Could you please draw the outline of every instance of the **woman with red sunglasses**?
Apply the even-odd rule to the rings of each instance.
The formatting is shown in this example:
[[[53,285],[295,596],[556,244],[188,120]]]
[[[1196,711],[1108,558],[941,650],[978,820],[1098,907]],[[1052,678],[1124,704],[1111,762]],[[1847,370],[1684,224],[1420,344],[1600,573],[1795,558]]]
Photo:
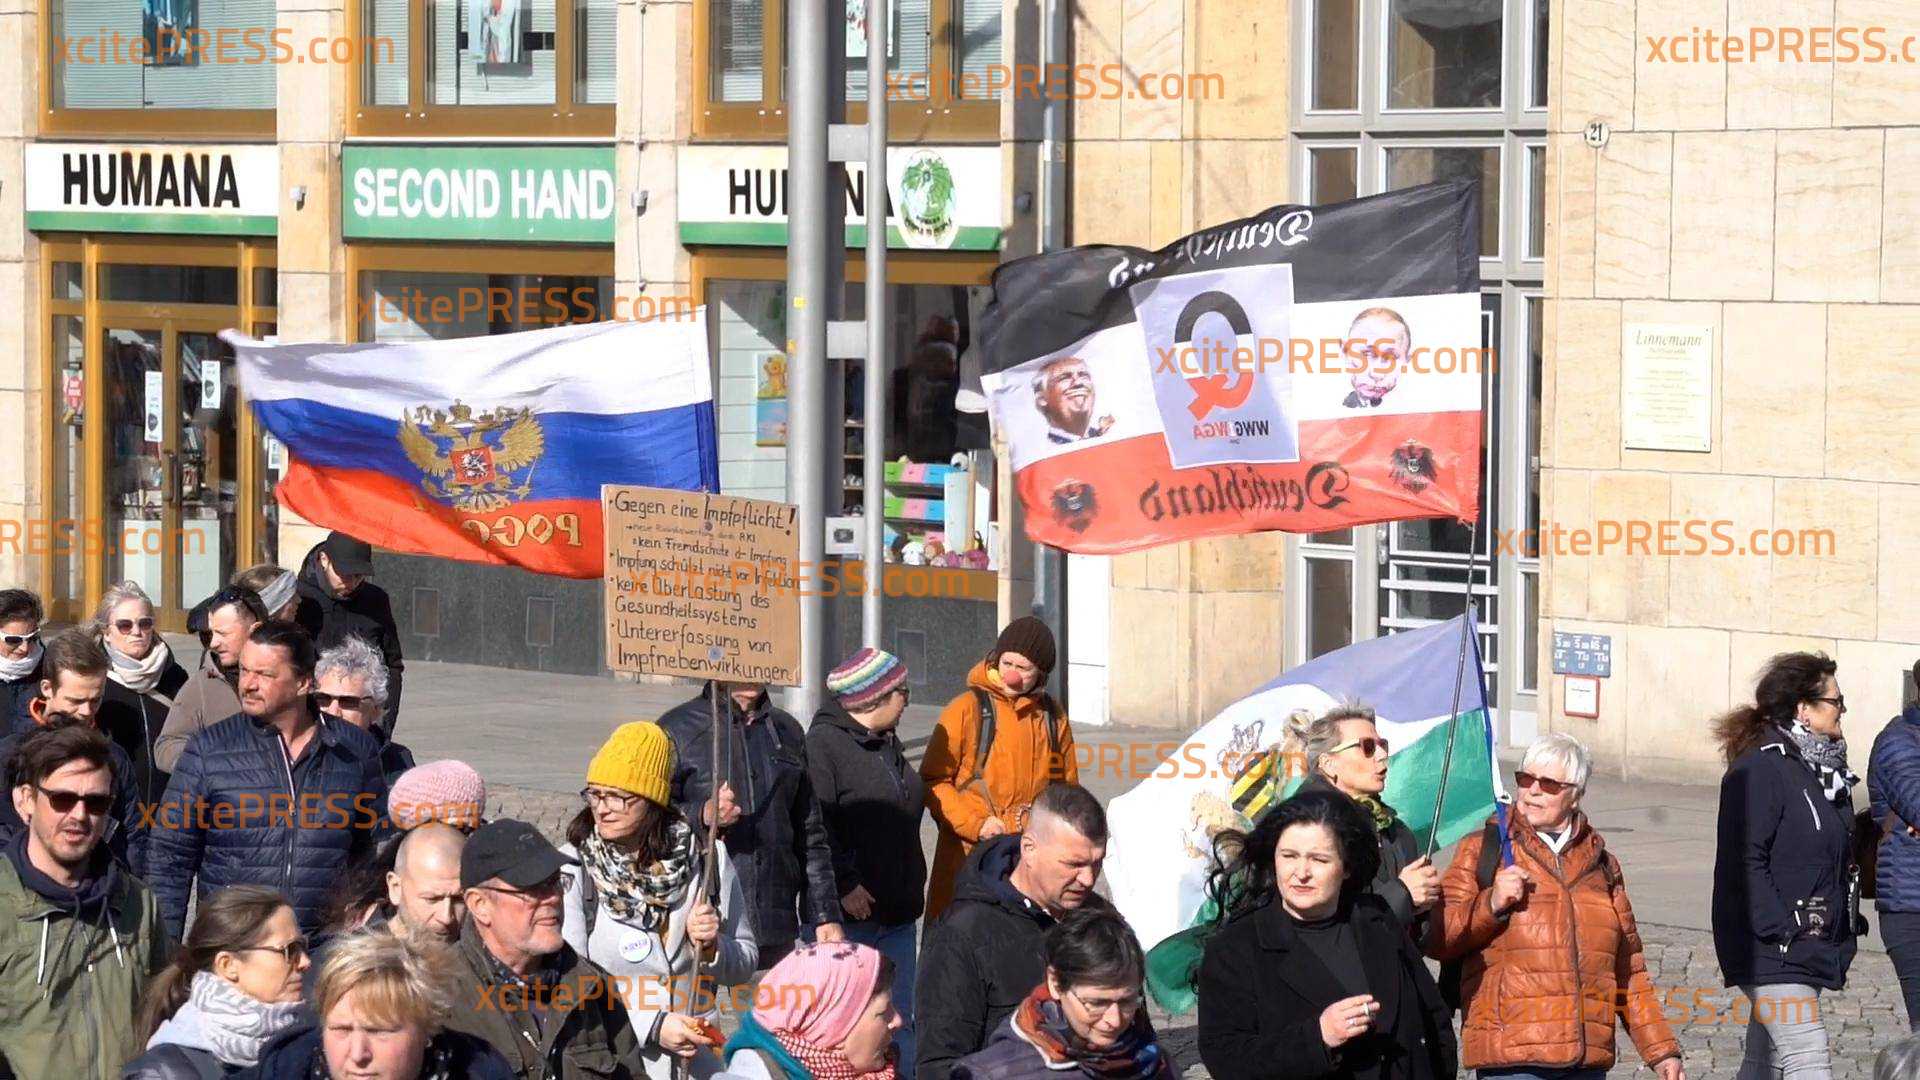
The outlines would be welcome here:
[[[1616,1022],[1623,1023],[1643,1061],[1663,1080],[1685,1080],[1678,1044],[1662,1012],[1662,1002],[1646,968],[1641,942],[1619,864],[1578,806],[1592,765],[1588,750],[1570,735],[1553,732],[1530,745],[1515,776],[1516,795],[1509,823],[1510,861],[1503,851],[1496,817],[1462,842],[1442,881],[1443,897],[1428,952],[1443,961],[1443,984],[1456,964],[1462,1013],[1461,1064],[1483,1078],[1510,1080],[1598,1080],[1616,1063]]]

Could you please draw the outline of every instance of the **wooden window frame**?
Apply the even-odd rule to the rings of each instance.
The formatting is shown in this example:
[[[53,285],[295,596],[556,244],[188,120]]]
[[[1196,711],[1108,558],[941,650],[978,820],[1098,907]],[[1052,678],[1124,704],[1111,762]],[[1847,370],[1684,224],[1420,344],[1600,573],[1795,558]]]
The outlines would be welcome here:
[[[93,109],[56,106],[55,81],[60,77],[61,59],[54,55],[55,31],[51,0],[41,0],[37,13],[39,37],[40,133],[52,136],[125,136],[146,139],[185,137],[217,137],[241,141],[250,137],[272,139],[277,131],[276,109],[221,109],[127,108]]]
[[[734,142],[785,142],[787,128],[783,78],[787,0],[765,0],[763,13],[762,94],[759,102],[714,102],[711,29],[714,5],[726,0],[693,0],[693,84],[690,105],[693,141]],[[889,140],[906,143],[997,141],[1000,137],[1002,100],[998,99],[968,100],[951,95],[959,80],[955,44],[960,0],[930,0],[930,34],[926,101],[891,100],[888,111]],[[864,102],[847,102],[848,123],[864,124],[867,110]]]
[[[111,321],[129,319],[186,322],[211,333],[239,318],[250,334],[262,323],[278,323],[278,307],[255,302],[254,270],[277,268],[277,238],[251,236],[200,240],[169,236],[117,236],[103,241],[90,235],[50,234],[40,244],[41,370],[48,392],[40,419],[43,452],[39,470],[45,517],[59,517],[65,510],[52,504],[57,489],[55,451],[61,444],[58,411],[51,388],[60,386],[52,324],[56,317],[79,318],[82,332],[83,415],[93,419],[82,432],[83,518],[103,522],[107,519],[105,481],[107,430],[98,420],[106,415],[107,399],[100,333]],[[99,289],[102,265],[159,265],[232,267],[238,276],[235,305],[104,301]],[[260,428],[242,393],[236,401],[235,566],[259,562],[263,550],[264,516],[257,496],[261,479]],[[54,558],[41,558],[37,582],[53,619],[78,619],[91,610],[91,599],[104,592],[107,552],[81,550],[71,556],[82,561],[83,596],[65,596],[54,580]],[[80,264],[82,300],[54,299],[55,263]],[[154,598],[163,630],[184,631],[185,604],[169,606],[164,596]]]
[[[408,138],[462,136],[489,138],[561,137],[605,140],[615,133],[616,104],[577,104],[573,97],[578,43],[576,39],[577,0],[555,0],[555,82],[553,103],[541,105],[432,105],[428,100],[428,59],[432,51],[429,0],[408,0],[408,105],[378,106],[366,101],[375,50],[364,49],[349,75],[347,132],[350,136]],[[367,0],[345,0],[349,40],[364,41]]]

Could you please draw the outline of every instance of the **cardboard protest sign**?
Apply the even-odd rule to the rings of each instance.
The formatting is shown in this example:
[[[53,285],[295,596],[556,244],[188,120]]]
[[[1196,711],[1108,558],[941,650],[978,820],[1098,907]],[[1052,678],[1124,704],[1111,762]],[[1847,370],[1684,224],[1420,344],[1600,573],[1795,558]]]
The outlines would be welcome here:
[[[799,596],[795,583],[799,534],[796,508],[788,504],[671,489],[607,485],[602,493],[606,546],[607,663],[614,671],[784,685],[800,683]]]

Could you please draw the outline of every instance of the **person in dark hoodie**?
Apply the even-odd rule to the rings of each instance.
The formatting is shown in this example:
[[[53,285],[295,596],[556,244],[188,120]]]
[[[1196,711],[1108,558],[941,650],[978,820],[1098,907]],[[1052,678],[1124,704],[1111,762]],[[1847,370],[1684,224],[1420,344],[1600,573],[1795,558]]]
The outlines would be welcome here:
[[[152,601],[139,584],[129,579],[108,587],[98,607],[94,623],[111,662],[105,692],[96,725],[119,745],[131,760],[142,803],[153,804],[164,793],[168,774],[154,760],[154,751],[175,697],[188,679],[188,672],[173,658],[169,647],[156,628]]]
[[[1761,669],[1753,702],[1718,717],[1712,728],[1729,768],[1721,781],[1711,907],[1712,939],[1725,984],[1739,987],[1752,1002],[1740,1076],[1825,1077],[1833,1064],[1819,1000],[1821,992],[1842,990],[1866,920],[1858,914],[1857,868],[1852,859],[1853,808],[1850,790],[1860,779],[1848,768],[1841,721],[1847,707],[1835,677],[1838,665],[1822,653],[1795,652],[1776,655]]]
[[[1877,834],[1870,839],[1878,845],[1876,907],[1881,933],[1901,986],[1910,1028],[1920,1031],[1920,826],[1920,730],[1920,703],[1914,703],[1890,721],[1875,740],[1869,758],[1868,779],[1870,817]],[[1920,686],[1920,661],[1912,667],[1916,686]]]
[[[325,651],[347,637],[359,637],[379,650],[388,668],[388,688],[381,727],[386,737],[391,737],[396,723],[402,691],[403,660],[399,636],[388,593],[369,581],[373,573],[372,546],[336,530],[306,555],[298,580],[299,603],[294,619],[313,639],[318,649]]]
[[[772,705],[764,684],[720,684],[724,773],[716,788],[709,696],[716,685],[709,683],[701,695],[666,712],[659,721],[676,748],[669,799],[698,831],[705,828],[715,815],[748,901],[760,967],[769,968],[795,946],[805,922],[816,941],[834,942],[844,939],[830,842],[808,772],[805,737],[795,718]]]
[[[32,732],[20,746],[13,762],[10,802],[28,826],[8,843],[0,863],[0,971],[8,972],[8,991],[0,997],[0,1072],[27,1080],[56,1077],[62,1080],[116,1080],[122,1064],[142,1051],[143,1035],[135,1017],[147,984],[167,963],[171,946],[151,891],[112,857],[104,843],[116,781],[113,743],[91,726],[69,723]]]
[[[28,702],[38,693],[41,661],[45,649],[39,635],[45,612],[37,595],[25,589],[0,589],[0,734],[28,727]]]
[[[912,1080],[915,1048],[912,995],[916,974],[916,923],[923,911],[927,865],[919,833],[925,810],[925,783],[906,757],[895,730],[909,701],[908,668],[892,653],[865,647],[827,675],[827,689],[836,697],[817,712],[807,734],[807,761],[812,782],[831,841],[837,887],[848,921],[842,926],[848,940],[876,948],[894,964],[892,1002],[903,1023],[892,1038],[898,1050],[897,1080]]]
[[[920,959],[916,996],[918,1039],[916,1070],[917,1080],[947,1080],[957,1061],[984,1048],[990,1036],[1045,977],[1044,934],[1066,913],[1088,906],[1106,906],[1095,892],[1107,845],[1107,817],[1096,796],[1078,785],[1054,782],[1034,801],[1023,833],[992,838],[977,846],[961,870],[951,905],[928,930]]]

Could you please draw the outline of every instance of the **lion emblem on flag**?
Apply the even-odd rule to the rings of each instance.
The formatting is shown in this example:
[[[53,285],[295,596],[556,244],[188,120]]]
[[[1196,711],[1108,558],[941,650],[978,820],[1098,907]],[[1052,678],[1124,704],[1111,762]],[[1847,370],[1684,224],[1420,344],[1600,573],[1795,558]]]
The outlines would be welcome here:
[[[472,407],[456,400],[447,410],[421,405],[402,415],[397,436],[410,462],[422,471],[421,487],[428,495],[461,511],[472,513],[499,510],[531,492],[531,475],[545,449],[544,432],[530,409],[501,408],[475,414]]]

